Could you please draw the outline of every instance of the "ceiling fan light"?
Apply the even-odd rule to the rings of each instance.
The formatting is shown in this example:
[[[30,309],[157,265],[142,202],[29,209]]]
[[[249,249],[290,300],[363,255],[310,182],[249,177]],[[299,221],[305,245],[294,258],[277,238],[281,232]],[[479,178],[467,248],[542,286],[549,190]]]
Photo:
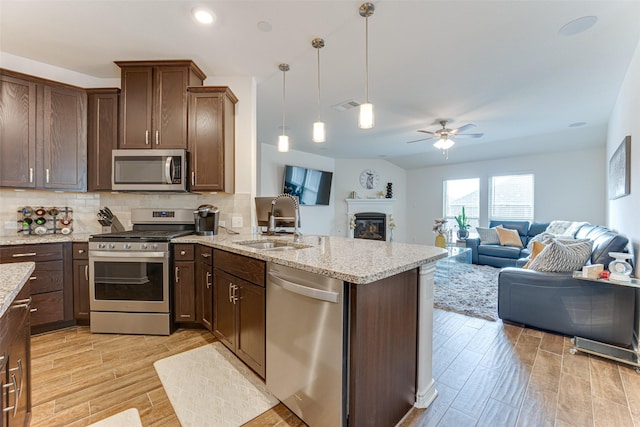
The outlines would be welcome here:
[[[313,123],[313,139],[312,137],[313,142],[318,143],[322,143],[326,141],[326,137],[325,124],[326,123],[319,121]]]
[[[367,102],[360,105],[359,118],[358,126],[362,129],[370,129],[374,127],[374,118],[373,105]]]
[[[455,142],[452,140],[448,138],[445,139],[441,141],[443,141],[442,147],[443,146],[442,150],[447,150],[453,146]]]
[[[199,22],[203,24],[211,24],[216,20],[216,16],[210,9],[202,7],[197,7],[192,10],[192,14],[195,19]]]
[[[278,151],[281,152],[288,152],[289,150],[289,137],[286,135],[280,135],[278,139]]]

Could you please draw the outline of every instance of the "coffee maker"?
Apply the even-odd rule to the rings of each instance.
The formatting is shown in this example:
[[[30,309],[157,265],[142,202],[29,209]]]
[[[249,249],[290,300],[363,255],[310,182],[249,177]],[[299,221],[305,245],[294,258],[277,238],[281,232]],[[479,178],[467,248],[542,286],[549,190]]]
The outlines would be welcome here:
[[[196,230],[196,234],[205,236],[210,235],[216,235],[218,230],[219,210],[217,207],[209,204],[203,204],[194,211],[194,219]]]

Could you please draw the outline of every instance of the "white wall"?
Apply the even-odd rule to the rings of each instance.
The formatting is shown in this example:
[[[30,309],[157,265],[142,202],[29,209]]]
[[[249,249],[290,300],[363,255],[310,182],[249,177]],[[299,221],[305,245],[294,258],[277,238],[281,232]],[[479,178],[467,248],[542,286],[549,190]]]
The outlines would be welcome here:
[[[360,198],[375,197],[378,191],[383,191],[386,195],[386,186],[389,181],[393,184],[393,215],[396,225],[393,235],[393,242],[406,242],[407,231],[409,229],[406,216],[407,194],[407,171],[383,159],[336,159],[336,173],[334,177],[334,183],[335,218],[336,224],[335,235],[347,237],[348,233],[347,205],[345,200],[352,191],[356,191]],[[373,169],[379,173],[380,179],[378,187],[372,190],[367,190],[360,185],[360,174],[367,169]]]
[[[606,155],[602,157],[604,166],[608,169],[608,161],[626,135],[631,135],[631,172],[630,195],[613,200],[609,200],[606,196],[602,199],[606,201],[608,226],[624,234],[632,241],[636,255],[635,265],[639,266],[640,224],[638,217],[638,209],[640,205],[640,147],[640,84],[640,43],[633,57],[625,79],[619,93],[618,99],[610,118],[607,136]],[[639,276],[636,268],[635,277]]]
[[[605,209],[602,201],[605,197],[605,168],[602,160],[604,156],[604,147],[575,152],[555,153],[433,167],[408,171],[407,176],[408,185],[407,220],[411,231],[409,242],[433,244],[435,239],[432,229],[434,219],[443,216],[443,181],[449,179],[480,178],[481,225],[487,225],[488,186],[489,176],[524,173],[531,173],[535,174],[534,221],[545,222],[557,219],[563,220],[587,221],[593,224],[605,224]]]
[[[282,193],[283,188],[284,166],[291,165],[311,168],[326,171],[334,172],[336,162],[333,158],[292,150],[286,153],[277,152],[276,146],[262,143],[260,147],[260,163],[257,196],[274,196]],[[335,235],[336,224],[334,213],[335,189],[336,183],[339,179],[334,173],[330,199],[330,204],[326,206],[300,206],[301,230],[302,234]],[[255,214],[252,222],[255,223]]]

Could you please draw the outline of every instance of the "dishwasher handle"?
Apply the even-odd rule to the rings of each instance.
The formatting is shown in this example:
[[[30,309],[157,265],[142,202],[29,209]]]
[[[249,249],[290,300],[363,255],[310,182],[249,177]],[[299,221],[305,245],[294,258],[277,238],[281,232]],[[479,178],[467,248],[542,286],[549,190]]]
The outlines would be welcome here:
[[[269,272],[268,274],[273,284],[277,285],[288,291],[311,298],[333,303],[339,303],[339,293],[336,292],[326,291],[306,286],[291,282],[279,276],[272,272]]]

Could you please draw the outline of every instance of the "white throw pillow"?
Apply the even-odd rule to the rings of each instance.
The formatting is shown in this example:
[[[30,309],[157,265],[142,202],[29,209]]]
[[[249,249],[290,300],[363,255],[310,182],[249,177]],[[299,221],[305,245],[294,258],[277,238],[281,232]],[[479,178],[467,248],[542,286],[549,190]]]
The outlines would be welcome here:
[[[574,222],[564,231],[565,232],[561,235],[566,236],[574,237],[577,231],[584,225],[590,224],[587,222]]]
[[[593,242],[588,239],[583,239],[574,241],[570,241],[559,239],[549,239],[549,242],[543,250],[529,264],[528,269],[545,272],[568,272],[580,270],[584,266],[591,256]]]
[[[545,231],[552,234],[556,235],[560,235],[564,233],[571,225],[573,221],[555,220],[550,222],[550,223]]]
[[[495,228],[476,227],[476,230],[480,238],[480,244],[500,244],[499,237],[497,232]]]

